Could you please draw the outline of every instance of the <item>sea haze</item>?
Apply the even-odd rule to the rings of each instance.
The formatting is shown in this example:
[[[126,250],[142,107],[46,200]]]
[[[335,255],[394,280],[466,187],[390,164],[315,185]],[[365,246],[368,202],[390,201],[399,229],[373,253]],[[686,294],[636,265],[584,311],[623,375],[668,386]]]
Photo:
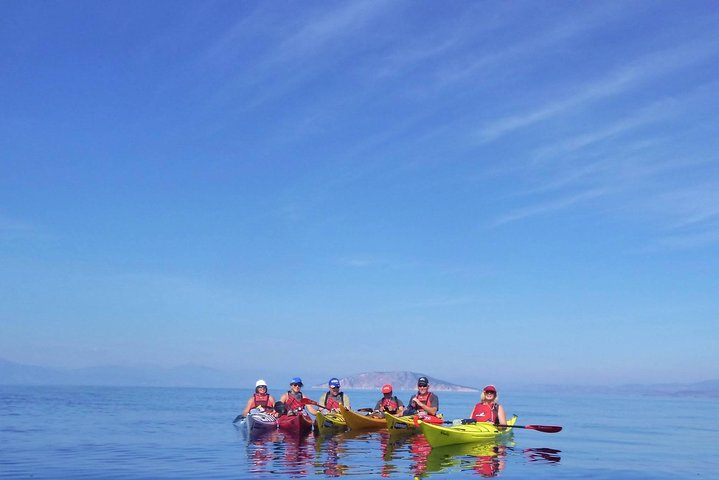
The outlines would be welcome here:
[[[198,365],[189,365],[166,368],[155,366],[102,366],[73,369],[65,369],[23,364],[0,358],[0,385],[149,386],[168,387],[229,388],[254,384],[256,372],[248,370],[229,371]],[[719,379],[684,384],[644,384],[614,385],[610,387],[635,394],[650,395],[674,395],[678,392],[688,396],[719,398]],[[341,377],[343,388],[350,390],[378,390],[383,383],[392,383],[396,391],[410,391],[416,383],[416,378],[423,373],[403,372],[371,372]],[[535,384],[512,387],[517,391],[555,391],[583,393],[599,393],[607,389],[605,385]],[[473,387],[459,385],[427,374],[435,391],[478,391]],[[326,382],[313,384],[312,389],[325,389]],[[280,385],[284,386],[284,382],[270,382],[270,386]]]

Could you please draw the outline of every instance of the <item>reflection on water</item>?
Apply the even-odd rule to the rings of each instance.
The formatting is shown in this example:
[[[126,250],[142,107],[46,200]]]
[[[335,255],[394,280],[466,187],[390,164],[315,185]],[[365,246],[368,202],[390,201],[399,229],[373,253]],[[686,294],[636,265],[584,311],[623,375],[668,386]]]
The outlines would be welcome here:
[[[241,430],[242,441],[246,443],[249,474],[259,477],[278,475],[297,477],[317,476],[326,477],[338,477],[346,475],[360,475],[403,478],[410,474],[415,477],[427,477],[437,473],[461,472],[487,477],[494,477],[506,468],[508,455],[522,456],[528,462],[558,463],[561,451],[549,448],[527,448],[517,451],[512,437],[497,441],[447,446],[433,449],[423,435],[404,432],[391,434],[386,431],[359,431],[329,432],[319,435],[298,436],[279,431],[264,432],[250,438]]]
[[[538,462],[555,463],[559,462],[561,458],[559,454],[561,451],[556,449],[548,448],[528,448],[523,450],[523,452],[530,462]]]
[[[472,471],[484,477],[493,477],[505,469],[507,450],[512,448],[511,441],[506,440],[500,443],[494,441],[477,443],[454,445],[433,449],[428,458],[428,472],[437,472],[451,468],[462,471]]]

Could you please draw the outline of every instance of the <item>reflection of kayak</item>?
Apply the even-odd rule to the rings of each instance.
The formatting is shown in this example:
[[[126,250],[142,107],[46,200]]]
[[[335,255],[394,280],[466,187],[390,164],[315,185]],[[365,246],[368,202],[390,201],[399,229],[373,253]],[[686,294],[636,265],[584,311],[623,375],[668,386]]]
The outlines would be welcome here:
[[[334,431],[346,429],[347,425],[342,414],[334,412],[324,412],[321,410],[317,410],[316,419],[317,430],[321,433],[332,430]]]
[[[461,471],[473,470],[483,476],[488,477],[495,476],[502,467],[501,460],[506,455],[505,451],[507,446],[506,441],[491,439],[477,442],[434,447],[427,458],[427,472],[437,472],[451,468]]]
[[[387,424],[385,418],[378,418],[367,415],[363,415],[354,411],[346,409],[343,405],[340,404],[340,410],[347,425],[351,430],[361,430],[385,428]]]
[[[278,418],[279,429],[285,432],[298,435],[308,434],[312,429],[312,421],[310,417],[304,414],[300,414],[298,415],[284,415]]]
[[[253,410],[243,419],[241,423],[250,435],[257,434],[263,432],[275,430],[277,428],[278,424],[277,418],[272,415],[265,413]]]
[[[486,422],[480,422],[473,424],[459,425],[448,427],[426,423],[419,424],[422,432],[432,447],[437,447],[465,443],[479,442],[495,438],[510,432],[512,427],[500,431],[494,424]],[[507,421],[507,425],[513,425],[516,421],[516,415]]]
[[[419,424],[426,422],[441,425],[443,422],[443,418],[433,415],[421,416],[398,416],[385,412],[385,418],[389,432],[402,430],[407,431],[418,431]],[[417,418],[417,422],[415,425],[415,417]]]

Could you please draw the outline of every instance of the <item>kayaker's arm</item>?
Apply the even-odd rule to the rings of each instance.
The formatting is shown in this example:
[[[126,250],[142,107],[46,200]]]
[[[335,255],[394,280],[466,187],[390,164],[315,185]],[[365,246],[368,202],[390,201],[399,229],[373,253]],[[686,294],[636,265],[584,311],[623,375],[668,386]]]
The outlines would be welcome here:
[[[414,403],[420,408],[430,415],[434,415],[437,411],[437,407],[429,406],[426,404],[422,402],[417,398],[415,396],[414,401]]]
[[[252,408],[254,404],[254,399],[253,397],[249,399],[248,400],[245,409],[244,409],[242,414],[243,416],[247,416],[249,412]]]
[[[505,425],[507,424],[507,420],[505,411],[502,405],[499,405],[498,408],[497,413],[497,417],[500,425]]]

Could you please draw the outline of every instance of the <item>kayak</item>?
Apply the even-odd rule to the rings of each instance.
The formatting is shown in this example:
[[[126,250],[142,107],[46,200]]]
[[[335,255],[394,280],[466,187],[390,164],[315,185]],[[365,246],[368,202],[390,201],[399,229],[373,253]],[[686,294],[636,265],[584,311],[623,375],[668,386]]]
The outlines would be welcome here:
[[[439,425],[443,424],[443,418],[440,416],[429,415],[423,416],[398,416],[385,412],[385,419],[390,432],[402,430],[405,431],[418,431],[419,424],[426,422]],[[417,423],[415,423],[415,418],[417,418]]]
[[[324,410],[318,409],[316,416],[316,422],[317,430],[321,433],[328,431],[335,431],[347,429],[347,425],[341,413],[322,411]]]
[[[279,429],[287,433],[298,435],[303,435],[311,433],[313,421],[308,415],[304,414],[298,415],[283,415],[278,418]]]
[[[473,424],[447,426],[436,425],[422,422],[420,425],[421,430],[425,437],[432,447],[438,447],[457,444],[477,442],[496,438],[509,433],[512,429],[510,427],[500,431],[494,424],[486,422],[480,422]],[[507,421],[507,425],[512,425],[516,422],[517,416],[516,415]]]
[[[255,410],[251,410],[248,415],[242,420],[241,424],[246,429],[247,433],[251,435],[274,430],[278,427],[278,419],[272,415]]]
[[[385,418],[379,418],[368,415],[364,415],[348,409],[340,404],[339,408],[344,419],[348,427],[352,430],[358,430],[375,429],[386,428],[387,424]]]

